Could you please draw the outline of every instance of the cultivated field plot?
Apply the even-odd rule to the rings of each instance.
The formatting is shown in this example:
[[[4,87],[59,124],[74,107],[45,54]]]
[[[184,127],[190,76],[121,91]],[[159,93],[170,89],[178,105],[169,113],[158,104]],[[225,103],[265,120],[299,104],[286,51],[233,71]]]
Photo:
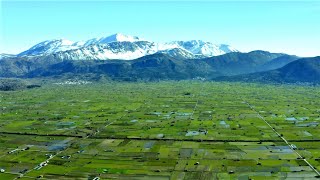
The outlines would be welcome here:
[[[27,179],[43,178],[52,179],[64,178],[77,179],[110,179],[114,178],[127,179],[281,179],[299,178],[316,179],[320,168],[320,138],[318,125],[320,121],[320,87],[307,87],[287,85],[283,86],[233,83],[220,83],[193,81],[183,81],[181,82],[89,84],[85,85],[46,85],[41,88],[14,92],[0,92],[0,170],[0,179],[12,179],[16,178]]]

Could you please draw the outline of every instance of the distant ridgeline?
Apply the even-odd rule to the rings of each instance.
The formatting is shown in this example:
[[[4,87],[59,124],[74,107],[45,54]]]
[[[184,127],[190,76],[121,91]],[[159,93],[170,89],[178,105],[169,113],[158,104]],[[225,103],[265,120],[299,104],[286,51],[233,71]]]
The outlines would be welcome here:
[[[7,57],[0,59],[0,77],[12,78],[61,77],[68,74],[79,75],[91,74],[102,75],[112,80],[131,81],[137,81],[141,80],[146,81],[173,80],[202,79],[220,81],[234,81],[284,83],[295,83],[299,82],[320,83],[320,57],[308,58],[300,58],[296,56],[278,53],[272,53],[264,51],[253,51],[248,53],[232,52],[217,56],[203,58],[187,59],[165,53],[158,53],[146,56],[133,60],[62,60],[55,54],[40,56]]]
[[[284,66],[280,68],[273,70],[248,74],[232,76],[217,77],[213,80],[228,81],[234,81],[257,82],[264,82],[287,83],[313,83],[320,84],[320,57],[316,57],[312,58],[305,58],[299,59]]]

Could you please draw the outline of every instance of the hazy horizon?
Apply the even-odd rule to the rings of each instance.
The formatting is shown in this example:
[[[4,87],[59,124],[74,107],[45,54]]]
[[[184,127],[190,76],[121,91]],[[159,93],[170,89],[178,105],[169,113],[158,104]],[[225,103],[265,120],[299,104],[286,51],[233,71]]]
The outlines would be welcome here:
[[[218,44],[227,44],[243,52],[255,50],[264,50],[272,52],[280,52],[302,56],[319,56],[320,26],[317,22],[320,17],[320,2],[312,1],[275,1],[271,2],[263,1],[204,1],[200,2],[192,1],[167,1],[163,2],[155,1],[150,2],[142,1],[97,1],[93,3],[89,1],[33,1],[2,1],[0,6],[2,10],[1,17],[1,36],[0,53],[16,54],[28,49],[32,46],[46,40],[65,38],[72,41],[80,41],[98,37],[108,36],[116,33],[137,36],[146,40],[157,42],[165,42],[177,40],[201,40]]]

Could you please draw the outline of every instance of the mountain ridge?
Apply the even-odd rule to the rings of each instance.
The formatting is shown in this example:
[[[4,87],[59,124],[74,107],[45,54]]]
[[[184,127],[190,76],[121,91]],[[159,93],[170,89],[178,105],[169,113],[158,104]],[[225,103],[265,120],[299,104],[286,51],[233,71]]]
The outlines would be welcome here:
[[[257,72],[249,74],[240,75],[232,76],[224,76],[215,78],[212,80],[225,81],[234,81],[253,82],[257,82],[288,83],[320,83],[320,56],[309,58],[302,58],[291,62],[280,68],[272,70],[261,72]]]
[[[186,74],[185,79],[197,77],[211,78],[216,76],[245,74],[259,71],[263,65],[278,57],[291,58],[291,56],[277,53],[272,53],[264,51],[255,51],[247,53],[234,52],[208,58],[198,59],[184,59],[176,55],[172,55],[171,53],[180,53],[180,49],[174,49],[174,52],[165,52],[144,56],[134,60],[129,61],[117,60],[108,61],[96,59],[89,60],[81,60],[77,61],[71,60],[62,60],[58,58],[58,54],[51,54],[47,56],[29,57],[24,57],[4,59],[0,60],[0,76],[5,77],[28,76],[32,73],[32,76],[41,76],[41,74],[51,74],[68,73],[71,66],[73,69],[72,73],[106,73],[113,76],[130,76],[131,73],[138,78],[142,78],[139,74],[145,74],[152,71],[155,77],[154,73],[163,74],[169,73],[173,75],[169,77],[175,79],[174,74],[178,75],[182,78],[181,73]],[[113,70],[117,71],[120,69],[124,70],[119,73],[113,74]],[[62,63],[68,66],[66,67],[61,67]],[[165,64],[171,65],[166,68]],[[88,67],[87,69],[83,69],[84,66]],[[266,71],[271,69],[262,69]],[[100,69],[103,65],[104,69]],[[111,67],[112,72],[109,71]],[[81,65],[78,68],[77,65]],[[272,68],[276,68],[274,65]]]
[[[59,54],[58,57],[62,59],[75,60],[90,60],[94,59],[105,60],[111,60],[115,59],[130,60],[136,59],[147,55],[154,54],[161,51],[169,51],[173,49],[179,48],[189,52],[184,54],[193,54],[193,58],[200,58],[216,56],[231,52],[239,52],[234,48],[225,44],[213,44],[213,43],[200,40],[178,41],[174,41],[162,43],[154,42],[145,40],[136,36],[132,36],[120,34],[114,34],[110,36],[90,39],[86,41],[81,41],[75,42],[64,39],[47,40],[39,43],[33,46],[29,49],[16,55],[19,57],[26,56],[41,56],[53,54]],[[191,57],[188,55],[185,59]],[[140,45],[144,43],[144,47]],[[183,54],[179,54],[180,57]]]

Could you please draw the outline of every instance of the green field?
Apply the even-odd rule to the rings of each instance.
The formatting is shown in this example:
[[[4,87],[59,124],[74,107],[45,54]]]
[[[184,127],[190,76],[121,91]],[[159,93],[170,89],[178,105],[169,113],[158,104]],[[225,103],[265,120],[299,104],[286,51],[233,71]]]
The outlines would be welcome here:
[[[37,178],[52,179],[109,179],[117,178],[124,179],[264,179],[316,179],[318,175],[316,169],[320,169],[320,87],[285,85],[272,85],[191,81],[142,83],[122,83],[112,82],[101,84],[95,83],[76,85],[46,84],[40,88],[8,92],[0,92],[0,169],[4,170],[0,175],[0,179],[33,179]]]

